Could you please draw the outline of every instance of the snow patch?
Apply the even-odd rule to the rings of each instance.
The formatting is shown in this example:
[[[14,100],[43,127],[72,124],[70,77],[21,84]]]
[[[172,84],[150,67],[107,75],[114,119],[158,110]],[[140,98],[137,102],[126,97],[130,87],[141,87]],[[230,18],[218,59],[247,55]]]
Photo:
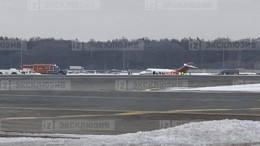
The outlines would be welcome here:
[[[260,144],[260,121],[252,121],[230,120],[222,120],[220,121],[211,121],[190,123],[175,127],[147,132],[143,132],[131,133],[119,135],[62,135],[68,137],[74,138],[75,139],[65,138],[57,138],[59,139],[45,138],[0,138],[0,145],[4,144],[7,145],[14,145],[16,144],[30,146],[44,145],[49,146],[53,145],[71,146],[69,145],[78,146],[83,146],[118,145],[141,145],[145,146],[156,145],[198,145],[221,144],[227,144],[252,143],[256,143]],[[61,136],[61,134],[49,134],[52,136]]]
[[[207,87],[188,88],[171,88],[163,90],[164,91],[170,92],[171,91],[220,91],[227,92],[231,91],[248,92],[260,92],[260,84],[246,84],[242,85],[235,85],[223,86]]]

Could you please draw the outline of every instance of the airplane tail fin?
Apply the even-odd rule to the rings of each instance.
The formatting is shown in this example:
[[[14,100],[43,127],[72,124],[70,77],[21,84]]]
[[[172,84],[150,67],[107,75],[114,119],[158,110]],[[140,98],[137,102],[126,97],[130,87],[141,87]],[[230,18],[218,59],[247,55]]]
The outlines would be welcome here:
[[[193,66],[193,63],[191,62],[187,63],[185,63],[184,66],[183,66],[175,71],[185,73],[191,68],[193,68],[194,69],[198,67]]]

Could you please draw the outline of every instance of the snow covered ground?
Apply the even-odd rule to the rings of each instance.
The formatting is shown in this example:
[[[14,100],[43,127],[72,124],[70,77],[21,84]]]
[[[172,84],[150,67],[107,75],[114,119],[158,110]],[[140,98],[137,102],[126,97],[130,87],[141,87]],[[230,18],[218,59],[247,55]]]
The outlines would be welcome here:
[[[146,146],[161,145],[223,145],[239,144],[244,143],[255,145],[260,145],[260,121],[252,121],[230,120],[222,120],[220,121],[211,121],[190,123],[175,127],[147,132],[143,132],[133,133],[118,135],[62,135],[56,134],[51,136],[62,137],[71,137],[69,138],[58,138],[60,139],[42,138],[0,138],[0,145],[9,146],[13,145],[14,146],[18,145],[25,146],[89,146],[114,145],[118,146],[125,145],[142,145]]]
[[[260,92],[260,84],[245,84],[241,85],[235,85],[223,86],[207,87],[188,88],[171,88],[163,90],[164,91],[168,91],[166,92],[173,91],[184,91],[182,90],[191,91],[215,91],[232,92],[236,91],[241,92]]]

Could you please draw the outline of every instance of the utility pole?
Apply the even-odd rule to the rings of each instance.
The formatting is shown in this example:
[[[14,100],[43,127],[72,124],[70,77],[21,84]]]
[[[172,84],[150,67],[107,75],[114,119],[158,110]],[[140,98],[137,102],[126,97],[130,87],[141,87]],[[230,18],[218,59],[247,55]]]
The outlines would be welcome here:
[[[241,54],[241,50],[240,47],[238,51],[237,62],[237,68],[240,68]]]
[[[123,48],[123,70],[125,70],[125,48]]]
[[[11,55],[10,51],[8,52],[9,60],[9,68],[12,68]]]
[[[222,67],[224,70],[225,66],[225,57],[224,48],[223,46],[222,59],[222,64],[223,62]]]
[[[19,51],[21,51],[20,56],[21,56],[20,61],[21,66],[20,67],[24,66],[23,65],[23,50],[21,46],[21,50]]]

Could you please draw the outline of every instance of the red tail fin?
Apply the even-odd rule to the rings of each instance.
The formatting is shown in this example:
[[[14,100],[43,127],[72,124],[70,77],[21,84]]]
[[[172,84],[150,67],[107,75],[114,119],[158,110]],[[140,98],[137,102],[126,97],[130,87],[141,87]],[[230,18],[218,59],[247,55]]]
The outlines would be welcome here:
[[[198,68],[192,65],[194,64],[191,62],[185,64],[183,64],[185,65],[175,71],[185,73],[191,68]]]

